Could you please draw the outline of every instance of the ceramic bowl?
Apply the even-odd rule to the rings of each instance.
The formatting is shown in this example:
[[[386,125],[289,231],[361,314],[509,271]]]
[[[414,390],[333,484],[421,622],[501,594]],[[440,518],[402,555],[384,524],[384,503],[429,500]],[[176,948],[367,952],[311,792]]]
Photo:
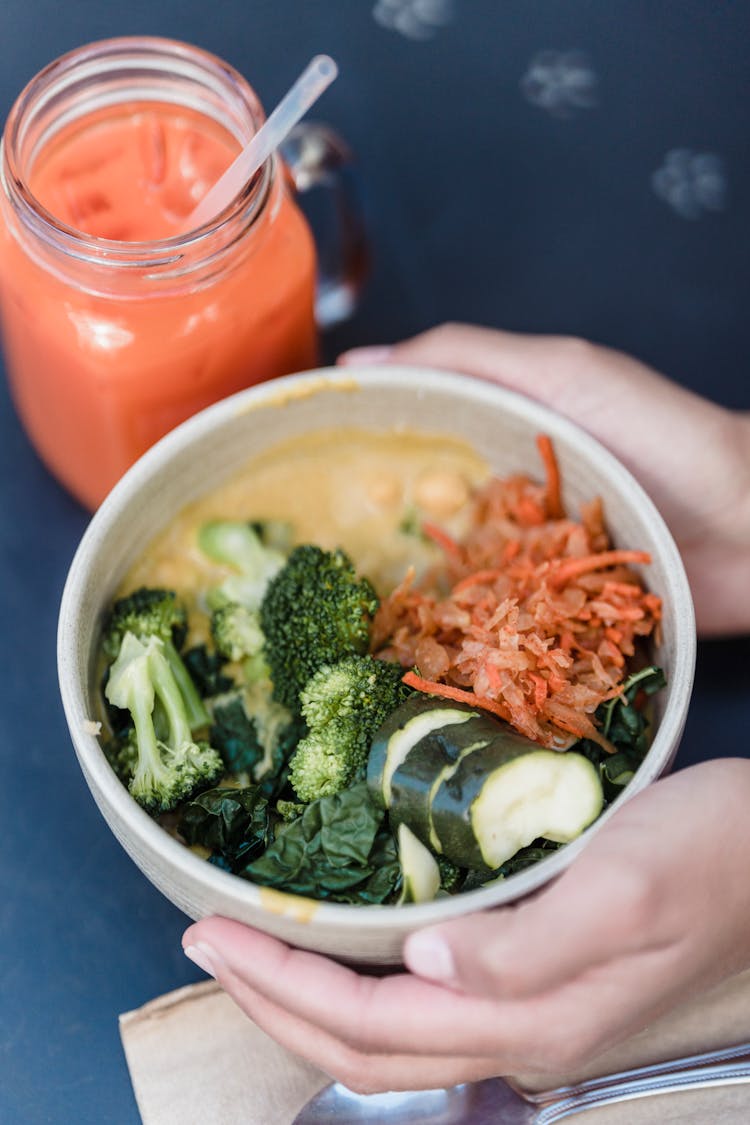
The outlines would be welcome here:
[[[164,438],[125,475],[94,516],[72,563],[60,610],[58,652],[60,685],[67,720],[81,768],[105,820],[133,861],[168,898],[194,920],[214,913],[234,918],[300,946],[364,964],[397,964],[406,934],[424,925],[517,900],[559,874],[595,836],[611,809],[578,839],[535,866],[501,883],[466,894],[408,907],[366,907],[319,903],[255,886],[206,863],[174,839],[139,807],[111,770],[88,721],[95,713],[95,656],[103,614],[121,580],[142,549],[185,504],[218,486],[251,458],[278,443],[314,430],[354,424],[381,431],[399,427],[452,434],[469,442],[498,475],[522,471],[540,475],[534,439],[540,431],[551,435],[559,461],[567,509],[576,512],[581,501],[601,494],[614,544],[648,549],[654,562],[648,569],[648,584],[664,601],[664,621],[655,659],[666,671],[668,686],[656,699],[653,740],[647,756],[620,801],[632,797],[669,768],[680,740],[691,693],[695,654],[695,624],[689,588],[677,548],[658,510],[626,469],[594,439],[564,419],[522,396],[468,377],[417,368],[380,367],[370,370],[323,369],[250,388],[200,413]]]

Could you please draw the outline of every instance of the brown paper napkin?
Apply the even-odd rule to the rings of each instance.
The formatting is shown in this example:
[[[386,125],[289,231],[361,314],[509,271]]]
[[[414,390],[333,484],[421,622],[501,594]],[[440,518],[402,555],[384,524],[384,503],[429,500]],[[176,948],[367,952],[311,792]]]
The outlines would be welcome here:
[[[246,1017],[214,981],[208,981],[161,996],[141,1008],[120,1016],[120,1032],[143,1125],[289,1125],[307,1100],[331,1080],[320,1071],[277,1045]]]
[[[276,1045],[235,1006],[212,980],[170,993],[120,1017],[120,1032],[143,1125],[289,1125],[306,1101],[329,1081],[322,1072]],[[704,995],[685,1004],[631,1039],[598,1057],[578,1073],[541,1079],[533,1074],[514,1078],[514,1082],[528,1090],[537,1090],[705,1050],[750,1041],[750,972],[746,972]],[[595,1125],[743,1125],[750,1121],[750,1084],[659,1096],[588,1111],[567,1120]]]

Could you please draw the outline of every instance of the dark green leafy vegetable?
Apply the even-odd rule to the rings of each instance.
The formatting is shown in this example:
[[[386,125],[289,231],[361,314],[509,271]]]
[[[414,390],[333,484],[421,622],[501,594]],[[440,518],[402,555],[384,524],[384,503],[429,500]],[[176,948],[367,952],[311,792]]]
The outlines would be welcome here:
[[[352,894],[385,895],[392,879],[377,864],[388,856],[374,846],[385,814],[371,802],[366,783],[362,782],[341,793],[320,799],[307,806],[303,814],[281,831],[263,855],[238,873],[256,883],[311,897],[353,902]],[[380,878],[370,882],[377,872]]]
[[[227,660],[217,652],[210,651],[205,644],[192,647],[183,654],[183,660],[202,697],[207,698],[223,694],[231,690],[234,685],[233,679],[224,673],[223,669]]]
[[[335,896],[335,901],[360,905],[374,905],[388,903],[396,900],[400,891],[402,877],[396,842],[390,831],[382,826],[378,831],[369,858],[369,864],[373,869],[373,873],[360,884],[348,891],[341,892]]]
[[[208,790],[184,805],[179,823],[179,831],[190,846],[198,844],[220,853],[230,862],[240,853],[245,863],[250,862],[267,847],[271,837],[268,803],[256,786],[250,786],[242,789],[230,788],[217,788]]]
[[[507,878],[532,866],[559,848],[561,844],[545,839],[539,839],[518,852],[494,873],[495,877]]]
[[[256,724],[246,713],[241,696],[237,695],[224,703],[218,704],[214,707],[214,720],[211,729],[211,741],[220,753],[228,771],[233,774],[244,773],[251,774],[255,767],[264,758],[264,749],[259,740]]]
[[[306,734],[306,726],[302,720],[292,717],[284,707],[273,699],[270,681],[259,681],[214,705],[214,724],[211,731],[212,742],[220,752],[230,773],[257,781],[264,796],[271,802],[280,796],[295,797],[291,790],[286,795],[289,760],[299,741]]]
[[[541,838],[534,841],[528,846],[521,849],[510,859],[496,869],[491,871],[476,869],[469,870],[466,874],[461,890],[463,892],[474,890],[500,879],[508,878],[512,875],[518,873],[531,867],[558,849],[561,845],[555,842]]]
[[[638,769],[647,753],[650,741],[648,711],[635,704],[641,693],[647,698],[663,688],[666,682],[663,671],[655,666],[648,666],[627,678],[623,686],[623,694],[600,706],[596,715],[601,731],[619,751],[611,756],[598,745],[588,740],[581,741],[575,748],[600,769],[606,800],[610,802],[616,798]]]
[[[666,679],[662,670],[655,666],[649,666],[631,675],[623,684],[623,694],[601,706],[602,732],[617,747],[645,756],[648,749],[648,718],[643,709],[638,709],[635,705],[636,699],[642,692],[647,698],[666,686]]]

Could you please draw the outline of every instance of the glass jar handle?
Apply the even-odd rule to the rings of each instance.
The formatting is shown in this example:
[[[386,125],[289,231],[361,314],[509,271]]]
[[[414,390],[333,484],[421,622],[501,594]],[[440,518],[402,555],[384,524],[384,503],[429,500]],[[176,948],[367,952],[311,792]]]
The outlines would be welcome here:
[[[318,278],[315,310],[318,326],[323,330],[348,319],[356,309],[369,266],[369,242],[366,231],[360,192],[356,181],[353,157],[349,148],[340,136],[325,124],[304,122],[294,128],[281,146],[281,154],[297,192],[305,198],[301,203],[315,235],[318,249]]]

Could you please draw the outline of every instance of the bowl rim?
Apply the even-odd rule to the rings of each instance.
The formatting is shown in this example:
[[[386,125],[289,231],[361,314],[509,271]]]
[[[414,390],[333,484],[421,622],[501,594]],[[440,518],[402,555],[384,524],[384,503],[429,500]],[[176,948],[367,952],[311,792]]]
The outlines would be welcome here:
[[[61,599],[57,635],[58,679],[65,715],[77,757],[102,814],[104,804],[132,829],[133,834],[183,879],[247,907],[279,913],[279,901],[289,899],[287,914],[294,917],[294,905],[313,904],[315,929],[358,930],[364,923],[374,930],[411,929],[518,900],[562,873],[615,811],[668,769],[679,744],[691,695],[696,657],[696,633],[692,597],[680,554],[665,521],[647,493],[630,472],[603,444],[575,423],[533,399],[474,376],[427,367],[389,364],[370,368],[323,367],[257,384],[218,401],[177,426],[145,453],[117,483],[90,520],[72,560]],[[76,654],[80,641],[81,608],[87,596],[87,582],[99,545],[130,505],[143,484],[164,470],[170,461],[196,439],[212,434],[244,413],[325,392],[357,389],[361,387],[410,388],[418,395],[435,389],[475,400],[493,410],[511,413],[537,430],[578,446],[586,457],[601,464],[612,487],[637,499],[641,516],[653,525],[670,591],[675,628],[674,667],[671,672],[669,702],[641,768],[619,798],[581,836],[532,867],[501,882],[423,904],[362,906],[315,900],[274,890],[256,885],[206,862],[170,835],[137,804],[112,770],[95,735],[86,729],[85,689],[76,676]]]

